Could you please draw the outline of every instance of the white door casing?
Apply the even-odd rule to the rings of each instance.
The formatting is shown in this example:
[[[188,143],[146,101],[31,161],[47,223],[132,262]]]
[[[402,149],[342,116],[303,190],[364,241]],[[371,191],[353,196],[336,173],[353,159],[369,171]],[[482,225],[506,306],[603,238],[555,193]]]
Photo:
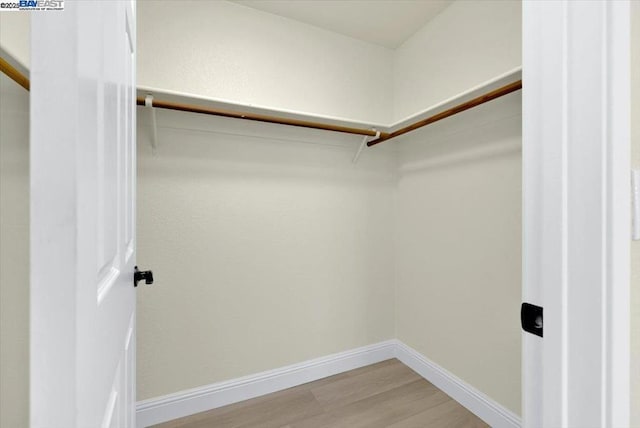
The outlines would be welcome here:
[[[89,2],[66,2],[64,12],[32,12],[31,57],[30,193],[31,209],[31,307],[30,426],[36,428],[66,428],[135,427],[135,291],[133,284],[135,256],[135,4],[131,1],[93,1]]]
[[[624,427],[629,425],[629,267],[630,212],[629,164],[630,148],[629,67],[630,41],[628,1],[591,0],[527,1],[523,6],[523,300],[544,307],[544,339],[523,332],[523,426],[528,427]]]

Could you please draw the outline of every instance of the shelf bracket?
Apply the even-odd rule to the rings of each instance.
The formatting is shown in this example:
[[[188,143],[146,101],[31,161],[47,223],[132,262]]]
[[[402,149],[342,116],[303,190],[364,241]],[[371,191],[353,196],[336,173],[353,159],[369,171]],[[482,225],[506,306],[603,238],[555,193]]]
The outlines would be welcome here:
[[[375,129],[372,130],[376,132],[376,135],[372,137],[370,136],[365,136],[362,141],[355,154],[352,160],[352,164],[356,164],[364,148],[367,144],[369,141],[373,141],[379,138],[380,136],[380,131],[376,131]]]
[[[156,111],[153,105],[153,96],[150,94],[146,94],[144,105],[149,111],[151,127],[151,132],[150,137],[152,150],[152,154],[156,155],[157,147],[157,130]]]

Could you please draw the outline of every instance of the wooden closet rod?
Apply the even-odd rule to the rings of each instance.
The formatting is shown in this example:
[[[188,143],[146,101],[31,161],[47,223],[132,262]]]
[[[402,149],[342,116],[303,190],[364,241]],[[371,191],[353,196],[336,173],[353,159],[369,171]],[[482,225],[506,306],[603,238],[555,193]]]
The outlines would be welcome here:
[[[153,107],[220,116],[293,126],[324,130],[374,137],[378,134],[373,130],[322,123],[317,122],[272,116],[253,113],[248,113],[222,109],[198,106],[158,100],[153,99]],[[6,75],[28,91],[30,90],[30,80],[4,59],[0,56],[0,71]],[[137,98],[137,105],[145,106],[145,100],[142,98]],[[387,135],[386,133],[380,133],[381,137]]]
[[[4,58],[0,57],[0,70],[6,75],[13,80],[18,84],[28,91],[30,90],[30,83],[29,79],[25,76],[8,62]]]
[[[273,116],[254,113],[250,113],[164,101],[153,99],[153,107],[181,111],[256,121],[293,126],[331,131],[375,137],[377,133],[373,130],[335,125],[310,121]],[[370,147],[441,120],[516,91],[522,88],[522,80],[517,81],[494,90],[442,112],[427,118],[419,120],[409,125],[390,133],[380,132],[379,138],[366,143]],[[0,71],[6,75],[28,91],[30,90],[30,80],[0,56]],[[137,105],[144,106],[146,101],[142,98],[137,98]]]
[[[498,98],[518,90],[522,89],[522,80],[517,81],[496,89],[485,94],[451,108],[442,112],[418,121],[385,135],[381,134],[380,138],[368,142],[366,146],[370,147],[428,125],[459,113]]]
[[[342,126],[303,120],[284,118],[273,116],[215,108],[163,101],[154,99],[152,103],[152,107],[181,111],[242,119],[270,123],[309,128],[361,135],[372,136],[376,136],[376,131],[370,129],[366,129]],[[145,99],[138,97],[136,105],[145,106]],[[381,136],[386,134],[381,133]]]

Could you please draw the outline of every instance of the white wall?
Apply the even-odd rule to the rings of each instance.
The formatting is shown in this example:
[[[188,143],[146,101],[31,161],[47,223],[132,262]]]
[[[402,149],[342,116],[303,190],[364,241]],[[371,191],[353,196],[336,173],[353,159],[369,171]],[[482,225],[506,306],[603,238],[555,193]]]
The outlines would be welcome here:
[[[469,89],[521,65],[521,2],[517,0],[466,1],[458,0],[451,5],[429,22],[397,49],[394,53],[393,93],[394,97],[393,122],[398,121]]]
[[[0,48],[10,55],[16,61],[25,68],[28,68],[30,61],[30,16],[31,12],[20,12],[10,13],[0,13]]]
[[[251,104],[376,123],[386,123],[391,115],[392,51],[388,49],[317,28],[312,26],[226,1],[182,1],[178,2],[146,0],[138,2],[138,85],[184,92],[246,104]]]
[[[631,360],[631,385],[632,389],[631,422],[631,427],[640,427],[640,241],[631,241],[631,323],[631,345],[632,349]],[[632,145],[632,167],[640,170],[640,2],[634,1],[632,5],[632,71],[631,75],[632,81],[631,101],[632,105],[632,127],[631,131]]]
[[[393,194],[394,190],[393,155],[386,149],[366,152],[356,166],[350,161],[361,138],[337,134],[158,110],[159,148],[156,156],[151,155],[145,113],[139,109],[138,146],[138,266],[154,270],[156,282],[151,288],[138,288],[138,399],[144,399],[282,366],[394,338]]]
[[[397,201],[396,333],[398,338],[517,414],[521,414],[521,335],[519,323],[521,290],[521,93],[516,93],[405,136],[400,144]],[[394,120],[400,120],[521,65],[521,1],[457,1],[438,15],[394,52]]]
[[[396,337],[514,412],[520,415],[521,379],[521,335],[519,323],[521,290],[521,94],[515,93],[403,137],[399,159],[399,178],[397,195],[396,290]]]
[[[0,72],[0,345],[0,428],[24,428],[28,427],[29,293],[29,103],[28,92]]]

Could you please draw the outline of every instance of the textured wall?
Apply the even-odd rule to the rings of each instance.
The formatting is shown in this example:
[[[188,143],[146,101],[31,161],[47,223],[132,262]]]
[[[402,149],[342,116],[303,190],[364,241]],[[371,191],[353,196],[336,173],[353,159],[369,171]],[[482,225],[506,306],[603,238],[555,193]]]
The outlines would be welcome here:
[[[357,166],[350,163],[361,138],[336,134],[172,112],[158,111],[159,147],[156,157],[150,153],[145,111],[139,110],[138,145],[138,266],[155,270],[156,285],[138,289],[138,400],[153,397],[282,366],[394,338],[393,291],[393,157],[383,149],[364,153]]]
[[[10,55],[14,59],[23,66],[28,68],[30,61],[30,12],[8,13],[0,13],[0,48]]]
[[[399,339],[517,414],[521,405],[521,334],[519,324],[519,309],[521,298],[521,94],[515,93],[406,136],[401,144],[397,203],[396,332]]]
[[[393,120],[397,121],[418,112],[469,89],[521,65],[521,2],[517,0],[489,1],[466,1],[458,0],[425,25],[394,52],[394,82],[393,87],[394,103]]]
[[[28,92],[0,72],[0,345],[0,428],[24,428],[28,427],[29,295],[29,103]]]
[[[238,102],[365,121],[376,123],[386,123],[391,115],[392,50],[387,49],[292,20],[225,1],[183,1],[177,2],[145,0],[138,3],[138,84]]]

